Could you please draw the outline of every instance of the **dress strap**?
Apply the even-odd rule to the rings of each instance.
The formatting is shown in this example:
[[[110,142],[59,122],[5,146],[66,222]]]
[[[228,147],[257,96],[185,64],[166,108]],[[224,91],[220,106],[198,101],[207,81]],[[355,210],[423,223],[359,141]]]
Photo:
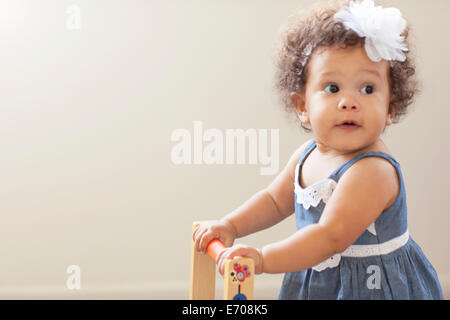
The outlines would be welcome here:
[[[334,171],[332,175],[336,176],[339,179],[353,164],[362,159],[368,157],[381,157],[389,161],[396,169],[400,179],[401,177],[401,172],[399,163],[391,156],[388,154],[383,152],[377,151],[371,151],[369,152],[365,152],[358,155],[347,161]]]
[[[314,139],[313,141],[304,151],[301,156],[299,160],[298,166],[301,167],[303,163],[306,158],[313,150],[316,146],[316,142]]]

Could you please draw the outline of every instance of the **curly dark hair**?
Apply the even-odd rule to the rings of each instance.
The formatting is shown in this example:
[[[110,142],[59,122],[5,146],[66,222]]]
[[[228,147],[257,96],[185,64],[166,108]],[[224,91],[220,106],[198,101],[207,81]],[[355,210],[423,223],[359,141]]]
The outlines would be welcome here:
[[[288,22],[281,30],[281,36],[275,58],[276,71],[275,76],[275,89],[279,92],[281,101],[288,113],[296,110],[290,98],[291,92],[304,92],[308,71],[307,54],[309,45],[315,48],[336,45],[341,48],[364,46],[365,39],[352,30],[347,30],[341,22],[334,21],[334,15],[344,6],[349,4],[350,0],[331,0],[317,3],[306,10],[302,10],[290,17]],[[407,112],[407,107],[413,102],[415,94],[419,93],[418,82],[415,76],[416,72],[408,36],[411,28],[407,26],[402,35],[409,50],[405,52],[406,58],[405,62],[395,61],[390,61],[390,79],[391,99],[388,112],[393,116],[393,123],[398,123]],[[302,128],[307,132],[312,131],[301,123]],[[305,66],[301,63],[306,61]]]

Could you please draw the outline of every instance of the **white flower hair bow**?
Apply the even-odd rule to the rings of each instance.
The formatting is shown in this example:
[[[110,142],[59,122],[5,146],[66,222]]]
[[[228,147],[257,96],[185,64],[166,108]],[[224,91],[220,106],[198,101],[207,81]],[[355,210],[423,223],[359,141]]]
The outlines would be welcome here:
[[[334,17],[335,21],[341,22],[348,29],[352,29],[361,37],[365,37],[365,49],[368,56],[371,60],[377,62],[382,59],[390,61],[395,60],[403,62],[407,59],[403,51],[408,51],[404,39],[401,35],[406,26],[406,22],[402,16],[401,12],[395,8],[384,8],[380,6],[375,6],[373,0],[364,0],[359,2],[353,1],[347,6],[343,7]]]

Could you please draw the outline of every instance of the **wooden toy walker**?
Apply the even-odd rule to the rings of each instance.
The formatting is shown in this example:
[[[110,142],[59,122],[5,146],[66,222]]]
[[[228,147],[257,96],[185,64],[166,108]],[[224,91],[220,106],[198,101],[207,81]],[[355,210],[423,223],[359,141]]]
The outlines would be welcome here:
[[[195,250],[194,242],[192,242],[191,259],[190,293],[189,298],[192,300],[213,300],[215,296],[216,258],[220,250],[226,247],[219,240],[215,239],[207,245],[207,254],[202,253]],[[254,262],[252,258],[238,257],[233,259],[227,259],[224,264],[224,300],[253,300],[254,272]],[[197,225],[202,222],[193,222],[193,231]]]

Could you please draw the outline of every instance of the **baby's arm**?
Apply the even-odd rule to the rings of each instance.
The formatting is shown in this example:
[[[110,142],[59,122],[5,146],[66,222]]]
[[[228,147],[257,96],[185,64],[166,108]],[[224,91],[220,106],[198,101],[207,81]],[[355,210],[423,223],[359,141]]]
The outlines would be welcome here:
[[[246,246],[236,246],[220,253],[219,258],[219,269],[222,273],[222,261],[238,256],[249,256],[255,260],[255,273],[277,273],[294,272],[313,267],[336,253],[342,252],[356,240],[396,197],[399,191],[399,185],[396,170],[389,162],[381,158],[369,157],[360,160],[350,167],[341,178],[327,204],[318,223],[305,227],[286,239],[266,246],[261,250]]]
[[[269,186],[254,195],[241,206],[223,218],[235,226],[237,237],[242,237],[270,227],[281,221],[290,215],[295,211],[294,202],[294,182],[295,168],[301,155],[312,140],[309,140],[297,149],[290,159],[285,167]]]
[[[369,157],[356,162],[341,178],[327,204],[318,223],[310,225],[298,231],[287,239],[268,245],[262,249],[262,272],[273,273],[293,272],[310,268],[325,260],[334,254],[342,252],[356,240],[383,211],[397,192],[398,187],[396,170],[391,164],[383,159],[373,157]],[[235,255],[246,255],[241,251]],[[229,258],[236,256],[232,253]]]

